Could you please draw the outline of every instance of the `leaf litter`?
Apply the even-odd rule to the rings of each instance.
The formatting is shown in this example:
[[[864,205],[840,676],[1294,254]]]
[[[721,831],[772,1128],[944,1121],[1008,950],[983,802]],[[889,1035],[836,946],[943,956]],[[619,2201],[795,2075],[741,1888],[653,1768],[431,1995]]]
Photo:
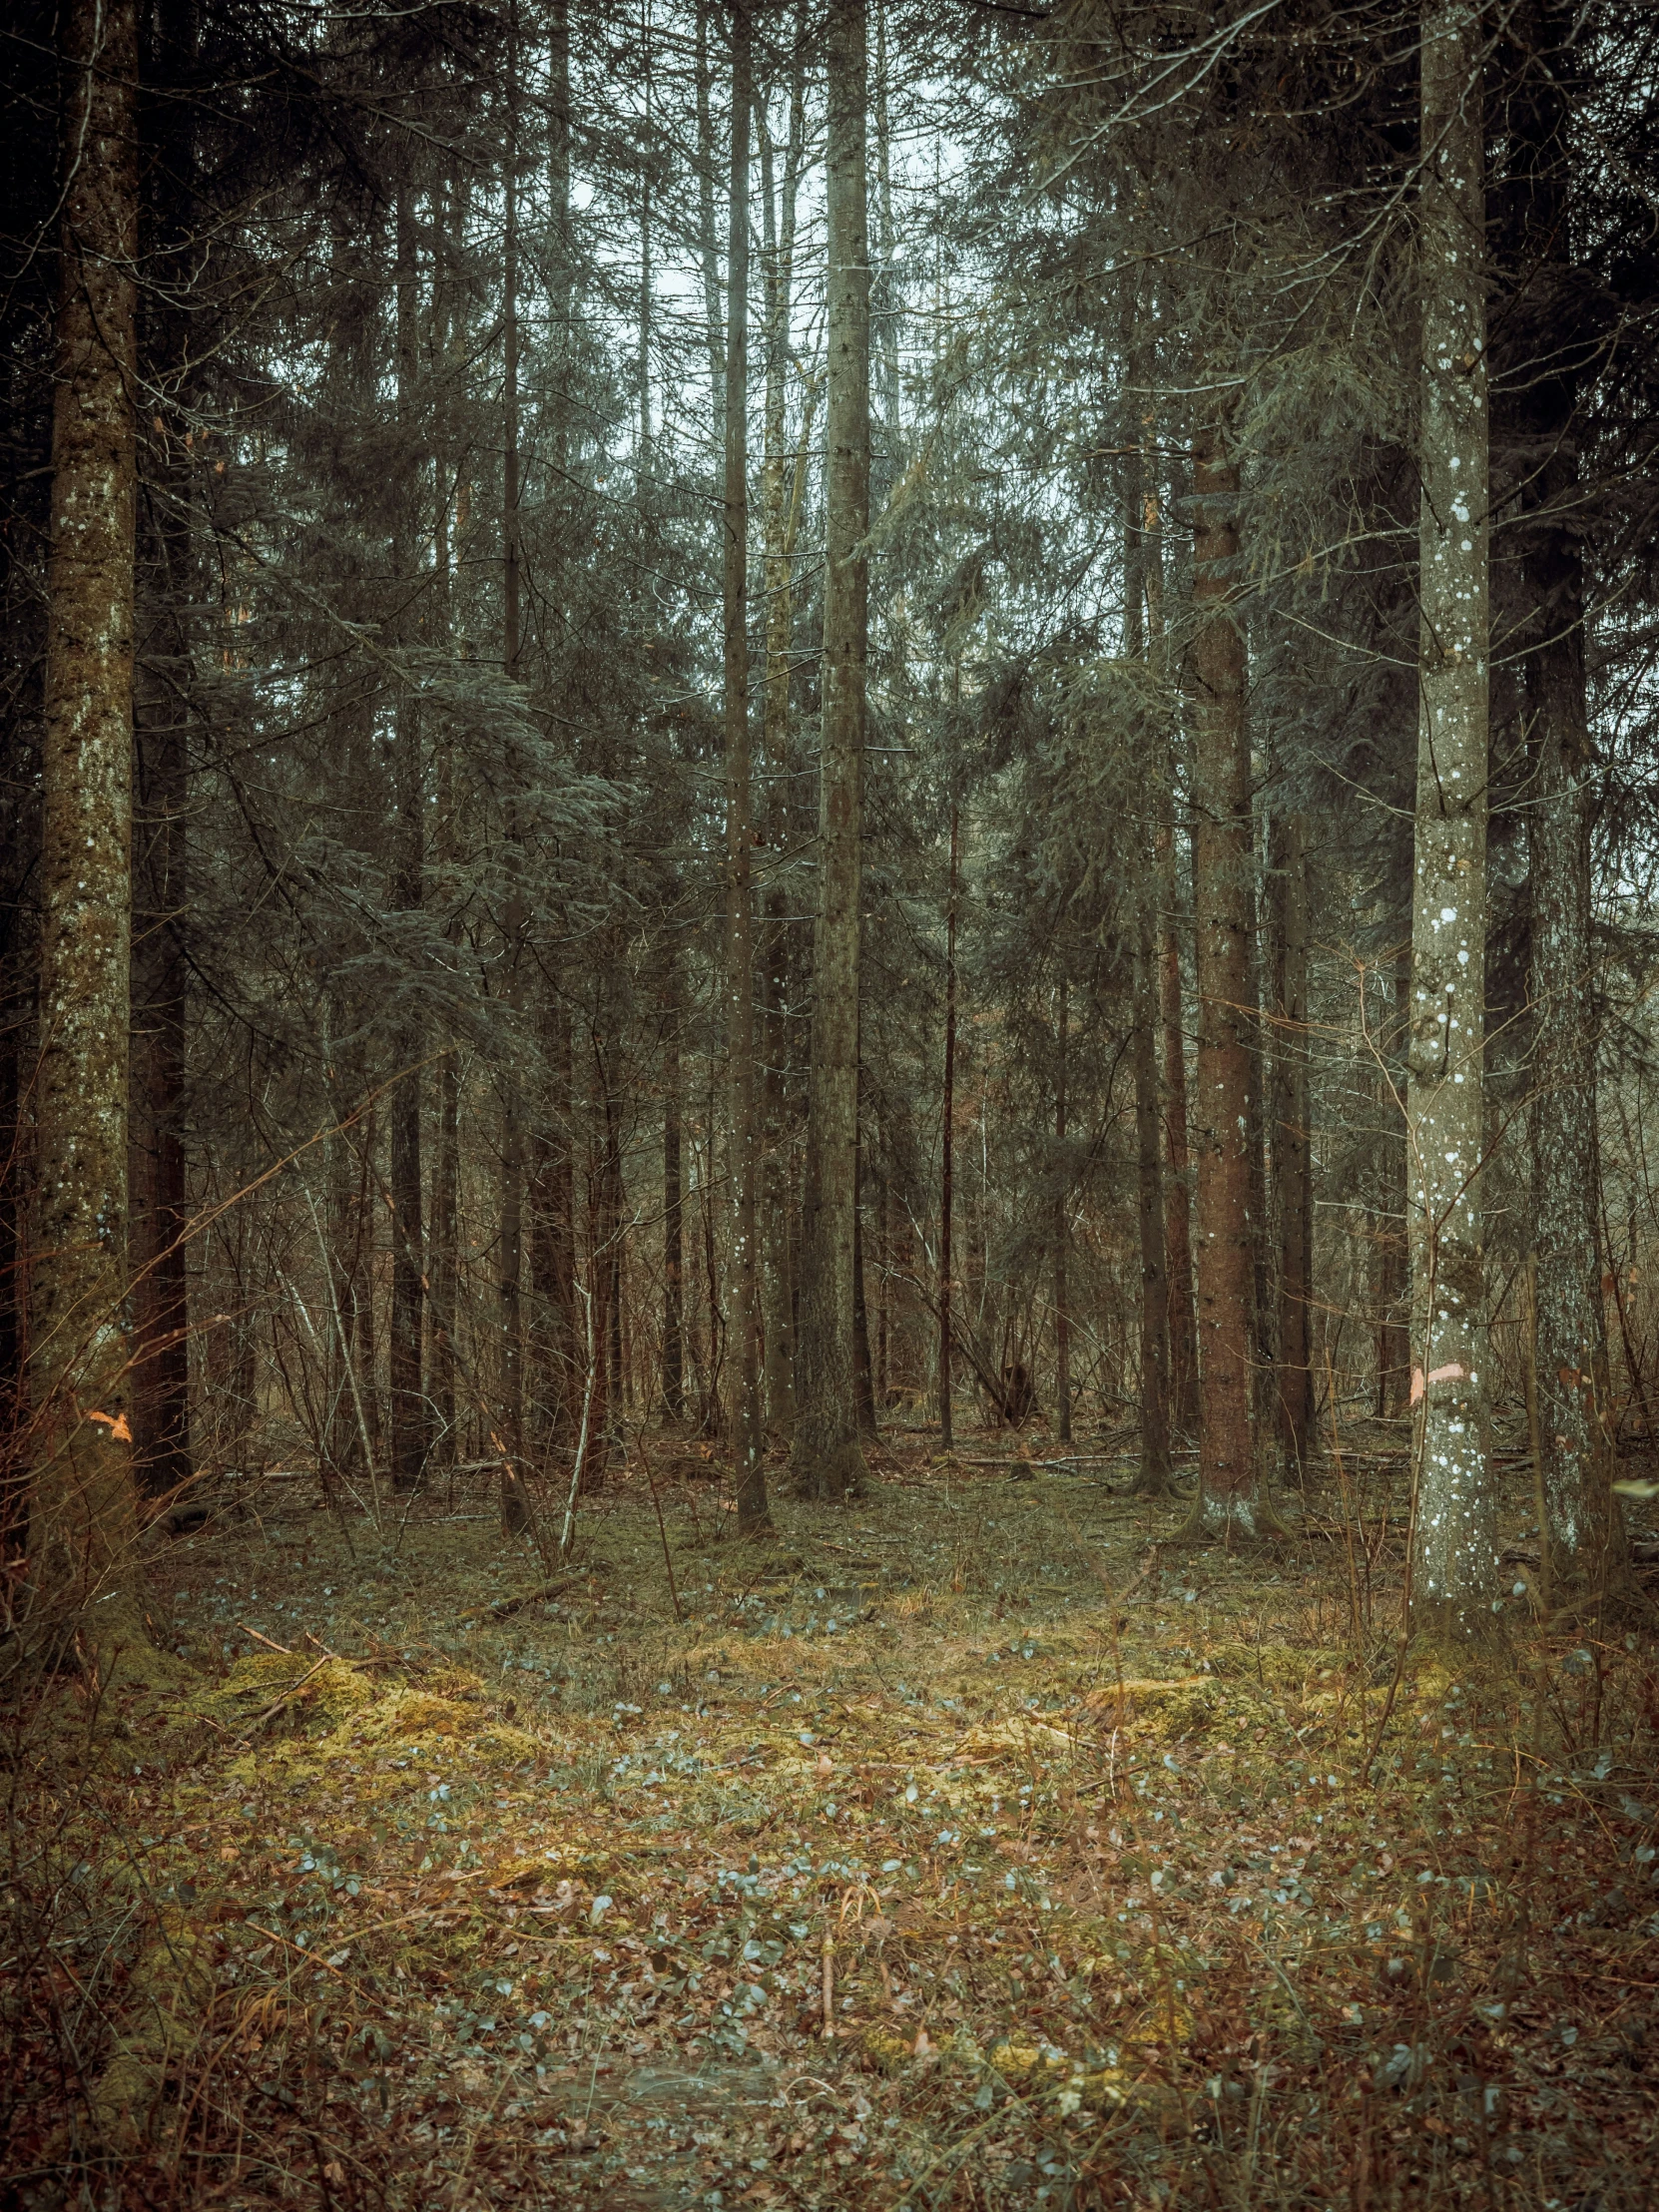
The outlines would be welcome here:
[[[1031,1462],[966,1466],[889,1439],[885,1472],[847,1512],[780,1500],[776,1543],[740,1544],[703,1485],[668,1496],[677,1599],[647,1487],[622,1479],[588,1511],[573,1572],[539,1599],[532,1555],[497,1536],[481,1495],[433,1491],[376,1554],[361,1526],[351,1543],[299,1483],[254,1523],[228,1518],[165,1550],[151,1579],[158,1620],[198,1669],[183,1690],[106,1701],[80,1683],[17,1732],[9,1786],[6,2167],[19,2206],[189,2203],[596,2207],[1154,2205],[1630,2207],[1651,2202],[1653,1992],[1659,1981],[1652,1644],[1643,1636],[1526,1638],[1522,1665],[1462,1679],[1398,1651],[1399,1505],[1379,1490],[1353,1544],[1303,1538],[1255,1559],[1170,1545],[1177,1514]]]

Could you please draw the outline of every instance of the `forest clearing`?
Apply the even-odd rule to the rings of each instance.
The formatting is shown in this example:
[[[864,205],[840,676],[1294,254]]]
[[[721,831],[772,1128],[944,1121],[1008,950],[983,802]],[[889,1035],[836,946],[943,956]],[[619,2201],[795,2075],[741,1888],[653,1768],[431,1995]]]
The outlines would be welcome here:
[[[1362,1433],[1334,1484],[1269,1560],[1169,1543],[1172,1508],[1131,1494],[1132,1463],[1097,1444],[1062,1472],[993,1438],[958,1463],[891,1429],[853,1507],[784,1506],[776,1542],[743,1541],[709,1481],[650,1487],[639,1462],[593,1510],[551,1596],[531,1545],[503,1546],[489,1501],[465,1484],[381,1525],[336,1520],[304,1479],[252,1485],[241,1517],[169,1539],[150,1580],[163,1645],[193,1662],[168,1689],[103,1704],[79,1684],[50,1746],[20,1745],[7,1937],[21,2001],[11,2128],[20,2204],[62,2204],[68,2131],[107,2143],[84,2170],[94,2203],[639,2206],[1640,2206],[1652,2201],[1651,1990],[1659,1977],[1652,1641],[1539,1639],[1522,1671],[1461,1677],[1400,1651],[1404,1454]],[[1523,1467],[1504,1533],[1520,1561],[1537,1556]]]
[[[1643,2212],[1656,2202],[1659,1745],[1659,9],[1628,0],[10,0],[0,43],[0,2212],[856,2209],[875,2212]]]

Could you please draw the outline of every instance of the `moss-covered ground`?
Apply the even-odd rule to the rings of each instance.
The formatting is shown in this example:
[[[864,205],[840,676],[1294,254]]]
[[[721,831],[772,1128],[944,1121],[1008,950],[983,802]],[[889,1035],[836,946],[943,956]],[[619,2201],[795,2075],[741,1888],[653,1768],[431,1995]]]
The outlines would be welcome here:
[[[346,1515],[300,1475],[266,1480],[189,1535],[158,1538],[149,1584],[157,1638],[190,1662],[178,1690],[126,1695],[70,1683],[13,1723],[4,2010],[6,2187],[17,2204],[381,2207],[1105,2206],[1636,2208],[1656,2201],[1655,1654],[1641,1631],[1544,1633],[1527,1610],[1523,1500],[1516,1499],[1510,1653],[1462,1677],[1398,1644],[1404,1477],[1399,1451],[1359,1451],[1323,1475],[1287,1545],[1249,1555],[1169,1545],[1181,1509],[1128,1495],[1129,1466],[1090,1446],[1061,1473],[991,1437],[940,1463],[924,1437],[890,1431],[873,1454],[867,1493],[841,1509],[776,1499],[777,1541],[740,1543],[718,1489],[653,1450],[662,1523],[638,1459],[583,1509],[568,1569],[499,1534],[485,1477]]]

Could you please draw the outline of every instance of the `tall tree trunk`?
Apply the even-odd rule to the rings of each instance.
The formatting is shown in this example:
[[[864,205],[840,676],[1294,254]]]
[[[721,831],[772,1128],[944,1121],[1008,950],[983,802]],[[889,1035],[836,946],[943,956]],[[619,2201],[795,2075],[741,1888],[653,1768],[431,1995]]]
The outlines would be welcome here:
[[[590,1033],[591,1062],[587,1172],[588,1375],[583,1382],[590,1395],[587,1440],[577,1472],[578,1487],[585,1493],[602,1488],[610,1460],[612,1411],[610,1385],[612,1370],[611,1299],[615,1281],[611,1188],[611,1122],[604,1056],[596,1033]]]
[[[1157,1056],[1159,1020],[1158,976],[1151,917],[1147,915],[1135,961],[1133,1063],[1138,1173],[1138,1212],[1141,1273],[1140,1328],[1141,1401],[1141,1459],[1135,1486],[1140,1494],[1161,1497],[1171,1494],[1171,1444],[1169,1414],[1169,1295]]]
[[[569,1441],[578,1422],[585,1363],[578,1349],[582,1333],[574,1285],[569,1046],[569,1017],[556,1001],[544,1006],[541,1058],[545,1081],[541,1110],[531,1137],[528,1194],[531,1290],[534,1303],[532,1398],[538,1439],[562,1445]]]
[[[452,1051],[439,1061],[436,1073],[436,1139],[430,1202],[430,1291],[431,1325],[430,1372],[435,1460],[444,1469],[452,1468],[456,1459],[456,1331],[458,1299],[459,1072]]]
[[[613,1444],[621,1448],[627,1405],[625,1283],[625,1235],[626,1201],[621,1136],[621,1100],[614,1081],[607,1073],[605,1085],[606,1175],[606,1239],[609,1256],[607,1295],[608,1350],[607,1432]]]
[[[1052,1227],[1056,1418],[1058,1439],[1066,1443],[1072,1440],[1072,1418],[1069,1340],[1070,1320],[1068,1269],[1070,1179],[1068,1172],[1067,1092],[1069,1027],[1067,979],[1063,972],[1058,985],[1055,1111],[1056,1184]]]
[[[1577,432],[1583,378],[1591,366],[1588,346],[1566,319],[1573,288],[1568,257],[1572,176],[1571,94],[1583,65],[1574,50],[1581,17],[1565,0],[1525,0],[1509,24],[1520,58],[1506,106],[1508,243],[1515,290],[1543,301],[1544,330],[1530,348],[1514,409],[1528,461],[1520,527],[1530,636],[1523,672],[1535,764],[1528,812],[1531,911],[1529,994],[1535,1027],[1528,1120],[1533,1244],[1536,1257],[1536,1389],[1547,1554],[1542,1582],[1556,1605],[1589,1605],[1630,1576],[1623,1520],[1610,1487],[1609,1378],[1598,1227],[1597,1011],[1591,936],[1592,767],[1585,689],[1584,595]]]
[[[953,1280],[954,1142],[957,1005],[957,904],[959,861],[959,810],[953,803],[951,812],[947,895],[942,1101],[938,1302],[937,1388],[941,1452],[953,1451]]]
[[[428,1219],[430,1447],[428,1462],[447,1472],[456,1464],[456,1337],[459,1291],[458,1217],[460,1177],[459,1118],[460,1075],[453,1047],[438,1059],[434,1080],[434,1150]],[[451,560],[468,496],[464,483],[451,481],[459,442],[446,406],[440,416],[436,465],[443,475],[435,508],[434,547],[435,590],[439,634],[458,658],[465,658],[464,633],[456,620]],[[435,746],[435,804],[434,846],[438,903],[448,910],[443,932],[452,945],[457,939],[456,749],[440,729]],[[464,324],[435,272],[433,282],[434,355],[450,369],[456,338],[464,333]],[[443,214],[455,226],[459,214],[458,193],[451,191]]]
[[[1407,1210],[1407,1167],[1402,1112],[1406,1078],[1402,1054],[1409,1021],[1409,947],[1402,949],[1383,974],[1386,992],[1374,1045],[1378,1060],[1376,1086],[1380,1124],[1378,1148],[1379,1203],[1376,1232],[1378,1240],[1377,1412],[1380,1417],[1399,1416],[1407,1407],[1410,1366],[1409,1295],[1406,1224]]]
[[[187,770],[186,741],[189,689],[189,646],[177,608],[188,583],[172,559],[180,533],[157,521],[158,600],[140,656],[137,684],[135,766],[139,784],[133,888],[143,910],[135,914],[133,1216],[128,1259],[133,1282],[134,1359],[131,1423],[138,1480],[151,1497],[178,1496],[192,1478],[189,1320],[185,1235],[188,1217],[185,1138],[188,977]]]
[[[736,1355],[732,1427],[739,1532],[752,1533],[768,1525],[764,1454],[763,1352],[757,1217],[758,1146],[756,1086],[755,954],[752,873],[753,825],[748,622],[748,382],[750,123],[753,103],[749,12],[744,0],[737,0],[732,17],[731,161],[728,239],[723,599],[727,835],[727,1025],[733,1237],[729,1302]]]
[[[1175,836],[1174,710],[1166,629],[1162,518],[1156,491],[1148,487],[1143,493],[1143,527],[1139,550],[1147,618],[1147,648],[1157,684],[1156,717],[1151,734],[1154,809],[1154,891],[1157,907],[1155,944],[1164,1139],[1168,1172],[1164,1180],[1165,1267],[1169,1291],[1170,1403],[1173,1427],[1192,1436],[1198,1430],[1198,1342],[1193,1274],[1190,1194],[1191,1164]]]
[[[1201,1376],[1200,1484],[1187,1532],[1249,1538],[1277,1530],[1278,1518],[1261,1488],[1252,1430],[1251,1361],[1255,1226],[1251,1218],[1250,1122],[1252,858],[1250,761],[1245,719],[1246,647],[1236,615],[1239,475],[1218,425],[1203,431],[1194,452],[1194,638],[1189,661],[1193,731],[1193,862],[1198,994],[1197,1117],[1197,1291]]]
[[[713,437],[717,450],[725,455],[725,336],[721,302],[720,260],[716,216],[717,157],[711,103],[713,64],[709,53],[710,0],[698,0],[695,11],[694,80],[697,131],[698,239],[709,371]]]
[[[510,1536],[529,1526],[529,1509],[524,1490],[524,1342],[522,1302],[523,1200],[523,1114],[518,1060],[519,967],[524,921],[521,854],[517,817],[518,764],[508,763],[507,833],[513,877],[503,920],[507,1042],[501,1081],[498,1272],[500,1328],[499,1414],[502,1526]],[[518,7],[512,0],[507,56],[508,142],[505,159],[503,269],[503,667],[509,683],[517,686],[521,675],[521,563],[518,275]]]
[[[1419,1402],[1418,1476],[1410,1597],[1414,1623],[1454,1647],[1490,1633],[1496,1568],[1496,1499],[1486,1460],[1490,1382],[1480,1181],[1482,1167],[1487,785],[1488,523],[1481,11],[1475,0],[1429,0],[1421,18],[1421,189],[1416,250],[1422,300],[1419,399],[1419,738],[1415,822],[1411,1024],[1407,1120],[1413,1309],[1413,1398]]]
[[[794,626],[794,552],[805,495],[813,395],[808,395],[793,471],[787,447],[787,381],[799,180],[805,153],[805,43],[799,44],[793,79],[785,173],[775,209],[770,135],[762,135],[767,345],[763,486],[765,645],[763,756],[769,786],[764,828],[770,877],[765,902],[762,1096],[764,1132],[762,1238],[767,1426],[787,1444],[793,1436],[796,1414],[794,1246],[791,1231],[795,1121],[789,1078],[796,1027],[788,1012],[791,976],[788,898],[778,865],[789,843],[788,772],[791,754],[791,654]]]
[[[684,1271],[684,1212],[682,1170],[682,1120],[679,981],[677,967],[671,960],[664,985],[663,1072],[663,1293],[661,1396],[666,1417],[679,1424],[685,1417]]]
[[[864,1211],[862,1185],[863,1144],[860,1137],[857,1176],[857,1193],[854,1218],[853,1275],[854,1309],[854,1362],[857,1424],[860,1437],[873,1440],[879,1432],[874,1389],[874,1372],[868,1328],[867,1293],[864,1265]]]
[[[1154,698],[1150,745],[1153,757],[1152,833],[1137,872],[1136,946],[1132,990],[1134,1083],[1140,1265],[1141,1463],[1135,1488],[1142,1494],[1164,1496],[1171,1490],[1170,1382],[1171,1307],[1166,1179],[1163,1173],[1159,1054],[1162,1015],[1160,931],[1174,941],[1173,808],[1164,699]],[[1121,639],[1125,658],[1135,663],[1148,653],[1160,695],[1167,682],[1161,551],[1153,527],[1157,505],[1147,494],[1142,434],[1146,426],[1151,361],[1134,343],[1139,304],[1136,284],[1130,279],[1122,285],[1120,333],[1130,377],[1126,399],[1133,418],[1123,425],[1124,616]],[[1176,966],[1176,1014],[1179,1021],[1179,970]]]
[[[38,1439],[30,1524],[30,1620],[44,1647],[59,1650],[79,1631],[101,1660],[114,1643],[144,1634],[133,1596],[135,1504],[129,1432],[127,1351],[120,1312],[126,1293],[135,524],[135,328],[137,21],[132,0],[64,0],[59,32],[66,90],[54,415],[42,754],[40,1055],[35,1102],[39,1206],[31,1275],[30,1374]]]
[[[863,1476],[855,1413],[853,1285],[858,1099],[861,780],[865,711],[869,449],[869,285],[865,162],[865,33],[863,0],[830,0],[828,35],[828,356],[827,559],[825,589],[820,835],[820,904],[815,939],[798,1413],[791,1463],[802,1494],[835,1499],[857,1489]]]
[[[1273,1000],[1273,1180],[1278,1249],[1277,1398],[1279,1430],[1289,1477],[1300,1481],[1305,1471],[1313,1400],[1311,1355],[1312,1284],[1311,1279],[1312,1206],[1308,1012],[1308,849],[1306,817],[1293,813],[1273,817],[1271,866],[1275,910]]]
[[[418,1013],[411,1010],[394,1031],[393,1050],[397,1067],[410,1069],[395,1086],[390,1099],[390,1173],[392,1276],[388,1355],[390,1467],[394,1487],[412,1491],[422,1481],[429,1442],[429,1416],[424,1387],[423,1337],[426,1268],[423,1235],[421,1121],[423,1034]],[[407,674],[399,678],[394,710],[395,852],[390,904],[398,912],[418,913],[423,898],[424,802],[418,705]],[[396,185],[395,348],[399,431],[411,450],[418,436],[414,419],[417,359],[418,283],[411,191],[405,163]],[[414,482],[403,484],[392,556],[394,576],[401,595],[414,591]],[[414,642],[405,624],[404,643]]]

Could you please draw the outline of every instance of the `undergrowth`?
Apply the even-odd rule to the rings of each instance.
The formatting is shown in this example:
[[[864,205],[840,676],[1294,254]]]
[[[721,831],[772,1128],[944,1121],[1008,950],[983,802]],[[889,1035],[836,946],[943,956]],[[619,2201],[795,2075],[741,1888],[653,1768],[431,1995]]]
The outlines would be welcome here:
[[[531,1549],[505,1545],[481,1496],[434,1490],[396,1524],[332,1519],[306,1481],[287,1480],[157,1553],[150,1584],[157,1633],[192,1662],[184,1689],[115,1696],[82,1679],[9,1719],[1,2108],[8,2201],[24,2207],[257,2206],[976,2206],[1481,2207],[1612,2212],[1652,2203],[1656,1670],[1639,1635],[1546,1637],[1517,1620],[1514,1663],[1461,1679],[1399,1647],[1400,1505],[1380,1471],[1346,1520],[1333,1488],[1280,1552],[1247,1558],[1168,1545],[1179,1512],[1038,1467],[929,1463],[919,1442],[890,1437],[867,1494],[842,1513],[781,1500],[779,1543],[742,1545],[705,1484],[670,1491],[664,1543],[644,1481],[619,1483],[585,1519],[573,1571],[550,1586]]]

